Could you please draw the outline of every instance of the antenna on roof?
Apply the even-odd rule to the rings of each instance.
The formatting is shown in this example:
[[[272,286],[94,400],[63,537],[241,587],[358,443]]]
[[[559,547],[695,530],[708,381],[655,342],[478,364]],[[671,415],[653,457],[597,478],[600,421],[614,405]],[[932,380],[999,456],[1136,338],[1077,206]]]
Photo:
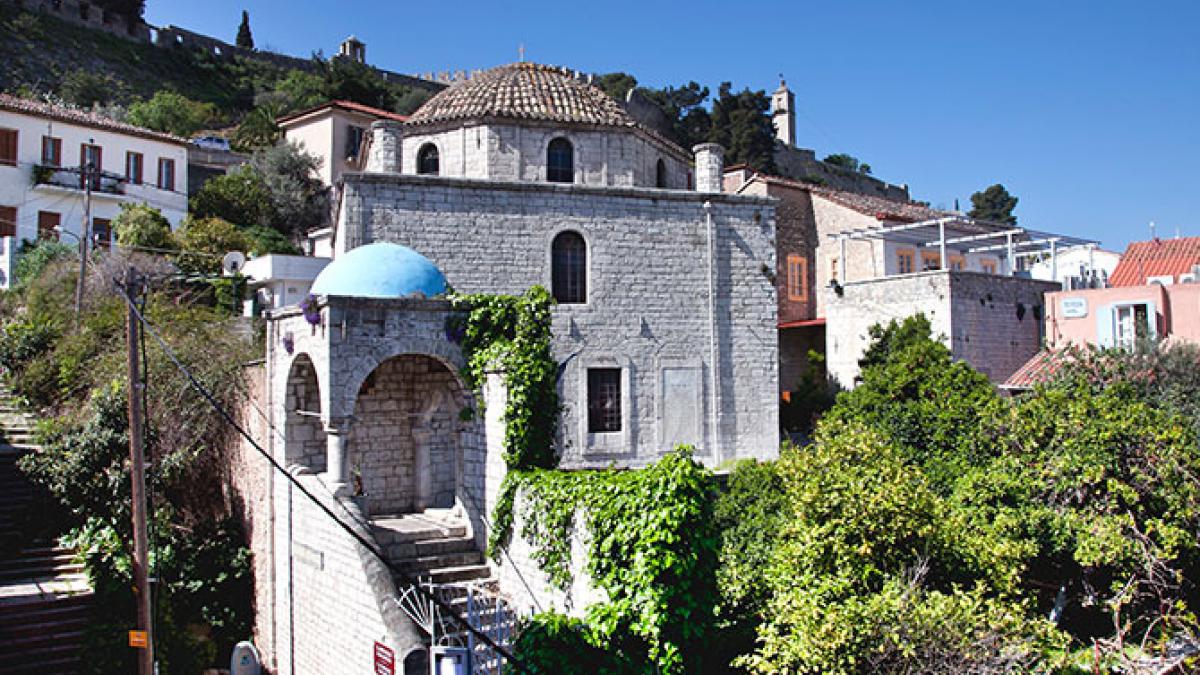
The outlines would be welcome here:
[[[1156,232],[1156,225],[1154,221],[1150,221],[1149,225],[1150,231],[1151,240],[1157,239]]]
[[[523,63],[525,60],[525,48],[523,43],[519,43],[518,47],[518,51],[519,61]]]
[[[1181,233],[1180,226],[1177,224],[1175,228],[1175,239],[1180,239],[1181,237]]]

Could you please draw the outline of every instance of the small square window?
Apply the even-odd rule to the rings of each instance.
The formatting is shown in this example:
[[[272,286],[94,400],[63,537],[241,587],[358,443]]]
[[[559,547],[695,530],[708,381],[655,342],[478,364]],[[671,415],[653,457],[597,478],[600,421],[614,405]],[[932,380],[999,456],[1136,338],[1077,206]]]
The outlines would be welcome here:
[[[898,274],[910,274],[914,272],[914,266],[915,252],[911,249],[902,249],[897,251],[897,264]]]
[[[622,428],[621,368],[593,368],[587,370],[588,382],[587,394],[588,404],[588,433],[603,433],[620,432]]]

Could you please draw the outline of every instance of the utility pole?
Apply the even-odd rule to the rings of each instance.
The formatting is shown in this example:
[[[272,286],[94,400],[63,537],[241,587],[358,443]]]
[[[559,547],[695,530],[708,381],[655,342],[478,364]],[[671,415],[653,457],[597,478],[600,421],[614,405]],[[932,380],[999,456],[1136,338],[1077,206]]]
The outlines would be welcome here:
[[[79,251],[80,264],[79,273],[76,284],[74,314],[75,330],[79,329],[85,281],[87,257],[88,253],[88,241],[90,237],[92,179],[93,167],[92,162],[88,161],[81,168],[84,191],[84,207],[83,219],[79,241],[80,253]]]
[[[133,563],[133,573],[137,597],[137,616],[138,630],[145,633],[145,646],[139,648],[138,661],[139,675],[154,675],[154,639],[151,618],[151,602],[148,563],[148,543],[143,442],[142,431],[143,426],[142,391],[139,357],[139,319],[133,308],[141,281],[138,277],[136,269],[131,267],[125,272],[124,291],[127,301],[128,430],[130,443],[134,550]]]

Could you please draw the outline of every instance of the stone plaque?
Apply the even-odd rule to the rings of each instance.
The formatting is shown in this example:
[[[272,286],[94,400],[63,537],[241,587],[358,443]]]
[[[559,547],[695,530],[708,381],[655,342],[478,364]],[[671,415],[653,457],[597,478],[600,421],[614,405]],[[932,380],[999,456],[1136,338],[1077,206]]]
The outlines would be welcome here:
[[[1079,297],[1062,298],[1061,304],[1062,312],[1064,318],[1083,318],[1088,315],[1087,298]]]
[[[701,425],[702,393],[701,369],[694,367],[664,367],[661,371],[661,416],[662,442],[664,451],[680,444],[690,444],[698,447],[702,444]]]
[[[297,541],[293,541],[293,558],[298,562],[304,565],[320,570],[324,570],[324,559],[323,552],[315,548]]]

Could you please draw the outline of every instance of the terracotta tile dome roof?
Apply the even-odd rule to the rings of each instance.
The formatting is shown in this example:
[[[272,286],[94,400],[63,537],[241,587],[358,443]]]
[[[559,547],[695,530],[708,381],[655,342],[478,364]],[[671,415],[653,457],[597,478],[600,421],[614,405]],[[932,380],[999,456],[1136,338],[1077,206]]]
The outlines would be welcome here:
[[[455,84],[435,95],[413,114],[407,122],[410,126],[482,119],[505,119],[629,127],[637,126],[634,120],[606,93],[583,80],[577,79],[567,70],[558,67],[522,62],[493,68],[460,83]]]

